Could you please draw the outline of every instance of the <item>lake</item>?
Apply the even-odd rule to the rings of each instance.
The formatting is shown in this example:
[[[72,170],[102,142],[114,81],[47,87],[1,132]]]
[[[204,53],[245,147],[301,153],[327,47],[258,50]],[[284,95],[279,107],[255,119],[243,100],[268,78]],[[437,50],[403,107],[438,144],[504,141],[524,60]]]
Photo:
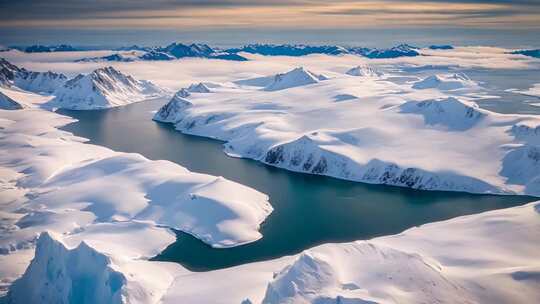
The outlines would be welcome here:
[[[524,204],[537,199],[524,196],[509,196],[477,195],[453,192],[423,191],[380,185],[371,185],[345,181],[327,177],[296,173],[268,166],[252,160],[232,158],[223,153],[222,142],[214,140],[182,134],[169,125],[151,121],[154,112],[168,100],[160,99],[142,102],[119,108],[96,111],[58,111],[80,120],[63,128],[77,135],[90,139],[91,143],[108,147],[118,151],[139,153],[150,159],[165,159],[179,164],[193,171],[224,177],[251,187],[269,195],[274,211],[263,224],[261,231],[263,238],[250,244],[228,249],[214,249],[188,234],[177,231],[177,241],[157,256],[155,260],[177,262],[194,271],[206,271],[293,254],[322,243],[351,241],[398,233],[411,227],[464,215]],[[506,96],[503,104],[495,99],[485,100],[486,108],[495,109],[502,104],[500,112],[540,112],[540,108],[530,106],[526,96],[520,102],[518,94],[505,92],[502,85],[499,94]],[[513,82],[519,81],[511,77],[500,77],[501,84],[509,79]],[[474,75],[492,80],[494,75]]]

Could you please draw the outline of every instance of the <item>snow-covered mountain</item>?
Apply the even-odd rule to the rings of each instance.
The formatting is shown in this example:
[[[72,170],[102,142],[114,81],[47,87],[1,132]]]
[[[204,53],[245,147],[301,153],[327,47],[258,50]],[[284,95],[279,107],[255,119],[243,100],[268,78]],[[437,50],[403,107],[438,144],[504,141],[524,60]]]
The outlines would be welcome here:
[[[85,75],[81,74],[68,81],[61,87],[54,92],[55,98],[48,104],[54,107],[69,109],[82,110],[102,109],[124,105],[163,95],[164,91],[150,82],[142,80],[137,80],[130,76],[122,73],[112,67],[108,67],[98,69],[89,74]]]
[[[144,54],[139,57],[141,60],[158,61],[167,61],[176,59],[175,57],[165,52],[162,52],[153,50],[148,52]]]
[[[38,93],[51,93],[61,86],[66,82],[68,78],[63,74],[49,71],[45,72],[36,72],[25,71],[17,73],[13,83],[18,87],[25,90]]]
[[[130,46],[126,46],[120,47],[115,50],[119,51],[151,51],[152,49],[151,47],[147,47],[136,45],[132,45]]]
[[[417,48],[406,44],[402,44],[388,49],[373,49],[360,47],[356,47],[348,48],[349,52],[365,57],[372,59],[383,59],[403,57],[413,57],[421,55],[417,50]]]
[[[18,49],[27,53],[33,53],[52,52],[59,52],[74,51],[78,51],[80,50],[70,45],[65,44],[61,44],[59,45],[34,45],[26,47],[15,47]]]
[[[3,58],[0,58],[0,86],[7,87],[11,86],[12,85],[15,78],[16,74],[22,71],[20,68],[12,64]]]
[[[185,99],[188,95],[186,97],[186,89],[182,89],[176,93],[168,103],[161,107],[154,117],[154,120],[162,122],[174,122],[178,121],[184,110],[189,107],[193,105],[192,103]]]
[[[383,75],[383,73],[367,65],[360,65],[350,69],[345,73],[352,76],[373,77],[379,77]]]
[[[45,72],[37,72],[29,71],[23,68],[20,68],[8,62],[8,61],[0,57],[0,86],[8,87],[14,85],[24,90],[39,93],[51,93],[64,83],[68,78],[63,74],[49,71]]]
[[[122,52],[109,55],[105,56],[97,57],[84,58],[76,60],[76,62],[104,62],[108,61],[119,62],[132,62],[138,60],[141,55],[141,51],[130,51],[128,52]]]
[[[233,53],[243,52],[268,56],[303,56],[311,54],[318,54],[337,55],[344,54],[348,53],[347,49],[340,46],[323,46],[297,45],[293,45],[285,44],[281,45],[267,44],[251,44],[238,48],[228,49],[225,51]]]
[[[470,88],[478,85],[462,72],[458,74],[446,75],[431,75],[420,81],[414,83],[413,86],[414,89],[428,89],[451,90],[456,90],[466,88]]]
[[[187,88],[183,91],[179,91],[179,93],[185,95],[185,91],[189,92],[192,93],[210,93],[211,91],[209,87],[205,84],[201,82],[200,83],[194,84],[192,84]],[[186,97],[188,96],[183,96]]]
[[[155,51],[162,53],[168,54],[176,58],[185,58],[189,57],[204,58],[217,59],[239,61],[246,61],[246,58],[234,53],[225,51],[221,51],[213,48],[205,44],[195,44],[195,43],[188,45],[180,43],[173,43],[165,47],[160,48],[156,48]],[[155,56],[147,56],[146,58],[149,60]],[[162,58],[157,60],[163,60]],[[157,58],[161,58],[161,56]]]
[[[326,80],[326,77],[323,75],[318,75],[307,70],[302,67],[298,67],[288,72],[275,75],[272,82],[265,87],[264,90],[269,91],[273,91],[282,90],[290,88],[312,84],[316,83],[322,80]]]
[[[269,56],[303,56],[313,54],[340,55],[347,54],[354,54],[369,58],[384,58],[411,57],[419,55],[416,48],[406,44],[402,44],[388,49],[381,49],[361,47],[345,47],[334,45],[313,46],[309,45],[292,45],[286,44],[282,45],[266,44],[251,44],[238,48],[227,49],[226,51],[232,53],[247,52],[245,53],[259,54]]]

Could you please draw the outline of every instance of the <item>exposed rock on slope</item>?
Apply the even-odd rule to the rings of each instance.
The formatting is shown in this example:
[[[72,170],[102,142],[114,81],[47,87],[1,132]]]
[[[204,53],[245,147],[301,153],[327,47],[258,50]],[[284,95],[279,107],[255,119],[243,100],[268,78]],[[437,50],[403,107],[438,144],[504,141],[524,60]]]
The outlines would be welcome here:
[[[23,68],[20,68],[8,62],[8,61],[0,57],[0,86],[8,87],[14,85],[24,90],[39,93],[52,93],[57,88],[63,84],[68,79],[64,74],[56,73],[50,71],[46,72],[35,72],[29,71]]]
[[[45,72],[33,72],[25,71],[17,74],[15,78],[14,84],[18,87],[25,90],[38,93],[51,93],[61,86],[67,81],[67,77],[62,74],[49,71]]]
[[[536,186],[536,175],[530,174],[512,184],[507,172],[521,169],[520,165],[503,165],[504,157],[521,144],[540,145],[532,136],[516,138],[511,130],[527,121],[530,126],[539,124],[536,116],[504,115],[481,109],[469,100],[482,89],[460,74],[440,78],[466,86],[464,90],[449,91],[414,89],[407,83],[396,83],[386,78],[366,78],[359,82],[348,75],[337,75],[324,81],[306,69],[298,68],[284,74],[278,74],[263,90],[259,88],[270,79],[261,77],[237,81],[237,87],[212,88],[212,95],[192,94],[188,103],[172,104],[162,110],[166,115],[156,115],[154,119],[173,123],[178,131],[227,141],[225,151],[228,155],[251,158],[275,166],[293,171],[324,175],[361,182],[383,184],[430,190],[463,191],[476,193],[527,194],[536,195],[540,190],[540,186]],[[534,167],[528,160],[519,157],[519,161]],[[356,102],[335,102],[354,99]],[[502,175],[502,166],[509,166]]]
[[[185,88],[176,93],[170,101],[159,109],[159,111],[155,114],[153,119],[157,121],[164,122],[177,122],[180,118],[183,113],[182,112],[188,107],[192,106],[192,103],[183,98],[188,97],[184,95]]]
[[[49,104],[54,107],[69,109],[82,110],[101,109],[125,105],[146,99],[163,95],[164,91],[150,82],[137,80],[130,76],[124,74],[111,67],[107,67],[98,69],[87,75],[79,75],[68,81],[54,93],[56,96]]]

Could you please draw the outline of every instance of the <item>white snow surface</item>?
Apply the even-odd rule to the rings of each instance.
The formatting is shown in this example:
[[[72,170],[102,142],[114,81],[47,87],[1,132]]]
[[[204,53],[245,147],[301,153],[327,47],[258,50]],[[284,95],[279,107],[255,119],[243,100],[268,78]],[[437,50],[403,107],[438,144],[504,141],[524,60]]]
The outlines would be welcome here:
[[[16,111],[0,110],[0,258],[0,280],[5,287],[16,278],[26,266],[39,234],[45,231],[58,235],[62,242],[72,245],[69,250],[53,244],[45,245],[44,254],[52,254],[59,259],[56,268],[65,276],[74,276],[65,280],[78,281],[87,268],[69,269],[70,261],[97,255],[83,245],[70,253],[83,240],[93,248],[105,252],[107,257],[120,256],[121,261],[128,259],[139,262],[157,254],[176,239],[169,227],[187,232],[214,247],[233,247],[260,239],[259,226],[272,211],[267,195],[220,177],[194,173],[176,164],[166,161],[151,161],[138,154],[119,153],[100,146],[85,144],[86,140],[56,128],[74,121],[70,118],[37,108],[45,99],[37,103],[27,100],[29,107]],[[69,293],[69,287],[59,294],[49,288],[35,288],[35,294],[23,293],[33,297],[45,296],[46,302],[62,302]],[[117,299],[116,295],[104,291],[94,300]],[[110,268],[96,269],[99,278],[110,275]],[[144,282],[152,280],[140,269],[135,269]],[[167,285],[166,281],[153,283],[160,288]],[[27,290],[28,283],[22,282],[20,290]],[[144,297],[151,297],[152,291],[144,291]],[[100,258],[96,263],[106,265],[107,261]],[[31,303],[30,297],[28,301],[14,301],[18,303]],[[139,298],[136,292],[129,297]],[[38,269],[43,262],[36,262]],[[60,288],[66,282],[55,285]]]
[[[12,289],[4,300],[9,303],[58,302],[161,303],[540,303],[540,266],[538,258],[540,239],[540,202],[424,225],[396,235],[349,243],[321,245],[294,256],[195,274],[174,263],[147,261],[175,240],[174,234],[156,223],[169,220],[176,210],[164,201],[169,198],[179,199],[183,222],[199,228],[198,214],[192,214],[189,205],[191,199],[212,205],[225,182],[215,177],[191,173],[177,165],[161,161],[149,161],[136,154],[127,154],[84,143],[84,139],[56,129],[72,119],[31,107],[48,101],[50,97],[3,89],[2,93],[28,107],[22,110],[0,112],[0,294]],[[204,72],[199,72],[207,60],[191,59],[176,63],[141,62],[136,65],[115,64],[133,75],[178,89],[194,81],[207,83],[207,76],[224,85],[211,87],[213,94],[181,94],[166,116],[181,131],[228,140],[226,151],[232,155],[265,155],[271,149],[292,142],[290,153],[312,151],[313,157],[324,156],[340,165],[344,159],[356,169],[367,162],[378,165],[387,177],[397,176],[401,166],[422,169],[423,174],[446,182],[432,189],[448,187],[448,181],[459,181],[461,186],[448,188],[473,192],[537,193],[540,127],[536,116],[497,114],[477,108],[468,93],[481,89],[443,91],[439,88],[417,90],[384,80],[342,74],[362,61],[346,55],[329,61],[327,55],[297,58],[253,56],[253,63],[212,62]],[[455,62],[462,67],[525,68],[535,60],[507,54],[504,49],[476,47],[441,52],[422,50],[427,56],[376,61],[381,63],[432,64]],[[262,201],[243,201],[241,210],[256,209],[248,218],[240,210],[239,220],[226,220],[206,228],[226,235],[258,237],[257,226],[272,209],[263,194],[238,186]],[[70,54],[24,54],[11,50],[5,54],[39,71],[58,67],[63,73],[88,72],[100,66],[93,63],[62,63],[66,56],[88,57],[87,51]],[[277,91],[262,91],[274,78],[263,76],[292,68],[291,64],[308,66],[332,76],[327,80]],[[177,183],[186,186],[192,181],[188,204],[176,187]],[[232,182],[226,193],[235,192],[238,185]],[[226,202],[225,208],[236,210],[237,204]],[[23,62],[28,58],[47,61],[38,63]],[[204,229],[197,235],[204,240]],[[125,196],[135,204],[126,204]],[[152,198],[144,196],[154,190]]]
[[[360,182],[386,184],[429,190],[462,191],[477,193],[524,194],[540,196],[540,159],[537,154],[539,137],[534,131],[528,136],[519,136],[513,131],[522,126],[531,130],[540,129],[540,117],[533,115],[503,115],[479,108],[473,100],[485,92],[464,74],[435,75],[415,83],[397,84],[385,78],[360,77],[338,74],[322,81],[304,68],[297,68],[285,74],[278,74],[270,84],[263,84],[269,77],[258,77],[215,86],[210,94],[198,94],[182,97],[177,95],[155,115],[154,120],[173,123],[180,132],[224,140],[226,153],[232,156],[251,158],[275,166],[293,171],[324,175]]]
[[[50,102],[50,106],[59,108],[79,110],[88,110],[110,108],[125,105],[154,97],[158,97],[164,95],[165,91],[152,83],[144,80],[137,80],[130,76],[122,73],[112,67],[106,67],[95,70],[91,73],[86,75],[81,74],[68,81],[54,92],[55,98]]]
[[[7,297],[17,303],[24,303],[39,296],[46,300],[73,297],[117,303],[384,303],[535,303],[540,299],[539,281],[540,263],[537,258],[540,226],[540,202],[463,217],[410,229],[398,235],[340,244],[326,244],[305,251],[298,255],[208,272],[192,273],[173,263],[153,262],[133,259],[126,254],[141,244],[131,247],[132,243],[124,244],[117,241],[143,236],[135,234],[130,230],[124,235],[120,226],[102,227],[103,235],[90,234],[74,240],[72,236],[42,234],[38,241],[36,256],[22,278],[14,283]],[[84,285],[70,293],[70,286],[78,286],[84,280]],[[88,286],[94,290],[90,295],[84,286]],[[49,273],[59,275],[61,279],[50,277]],[[129,250],[117,249],[124,246]]]

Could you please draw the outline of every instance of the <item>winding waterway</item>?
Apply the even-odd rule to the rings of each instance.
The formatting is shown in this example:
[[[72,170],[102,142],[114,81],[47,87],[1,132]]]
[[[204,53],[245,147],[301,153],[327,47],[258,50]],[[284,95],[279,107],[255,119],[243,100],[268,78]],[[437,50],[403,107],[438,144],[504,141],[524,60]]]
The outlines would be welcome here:
[[[223,152],[221,142],[204,138],[181,134],[170,125],[158,123],[151,120],[153,113],[167,100],[153,100],[118,108],[99,111],[60,111],[79,120],[63,129],[89,139],[91,143],[105,146],[118,151],[139,153],[150,159],[165,159],[179,164],[193,171],[220,176],[249,186],[269,195],[274,211],[261,228],[263,238],[253,243],[233,248],[223,249],[212,248],[192,236],[178,231],[176,241],[154,259],[177,262],[194,271],[203,271],[221,268],[293,254],[321,243],[350,241],[397,233],[415,226],[458,216],[519,205],[536,199],[531,197],[479,195],[450,192],[431,192],[379,185],[371,185],[291,172],[264,165],[255,161],[228,157]],[[513,109],[504,104],[503,112],[530,112],[537,109],[524,102],[519,110],[513,102]],[[487,99],[486,107],[492,106]]]

